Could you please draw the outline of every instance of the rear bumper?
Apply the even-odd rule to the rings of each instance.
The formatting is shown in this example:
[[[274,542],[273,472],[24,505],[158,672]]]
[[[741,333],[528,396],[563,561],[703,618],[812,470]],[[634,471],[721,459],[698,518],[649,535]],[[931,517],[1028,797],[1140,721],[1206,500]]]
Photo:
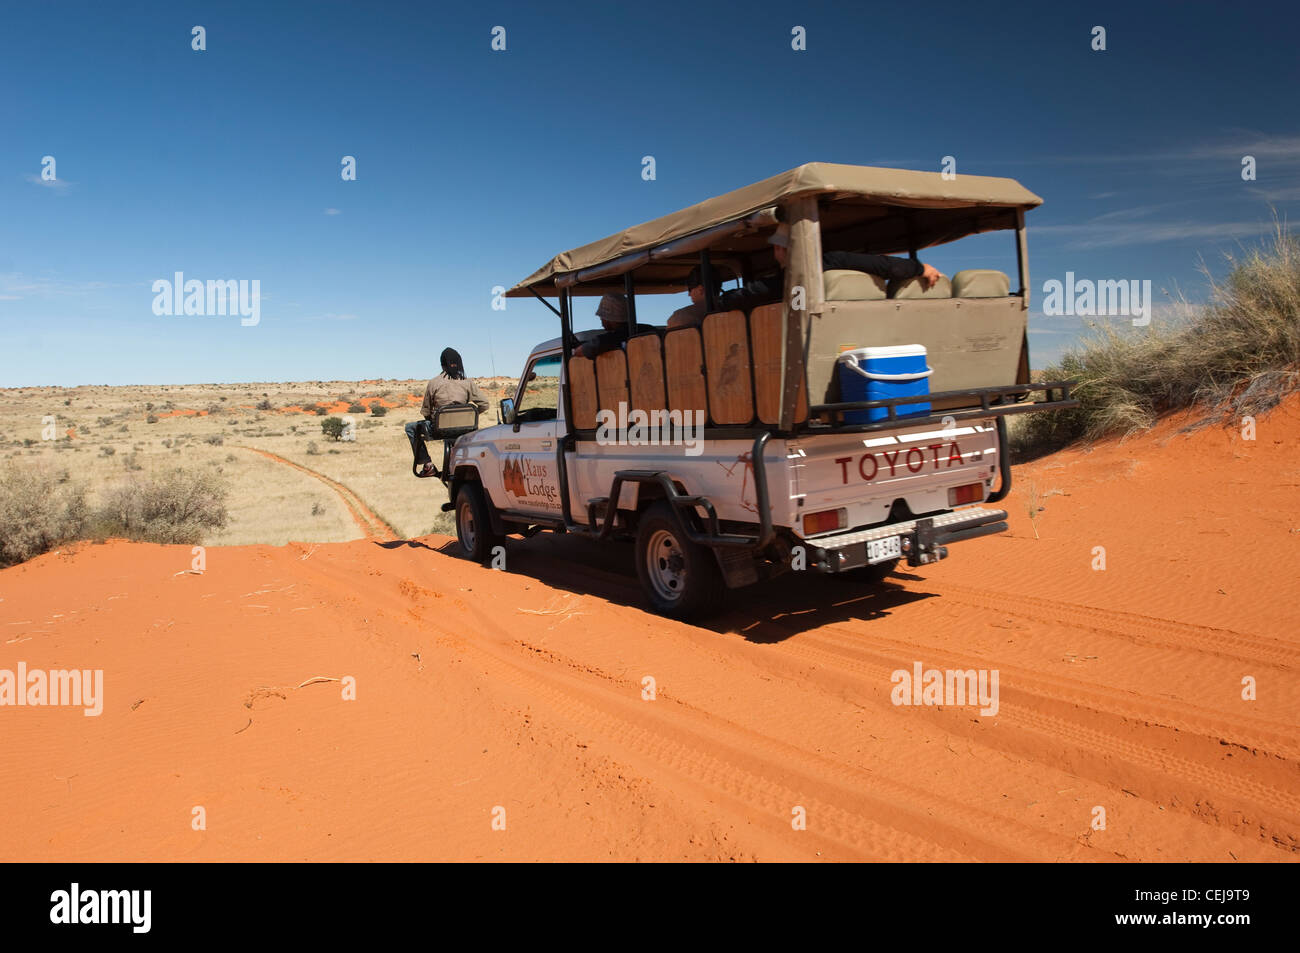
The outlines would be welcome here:
[[[803,541],[809,550],[809,568],[830,573],[845,571],[867,565],[867,543],[899,535],[902,555],[911,567],[935,562],[947,556],[946,544],[1002,532],[1007,529],[1005,511],[975,507],[931,517],[925,517]]]

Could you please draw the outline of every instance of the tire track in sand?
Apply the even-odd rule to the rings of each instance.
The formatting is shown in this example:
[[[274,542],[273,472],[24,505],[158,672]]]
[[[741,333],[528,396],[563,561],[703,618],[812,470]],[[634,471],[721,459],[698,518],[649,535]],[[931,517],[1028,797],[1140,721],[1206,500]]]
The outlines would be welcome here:
[[[345,485],[322,474],[271,452],[254,447],[240,446],[236,449],[244,449],[261,455],[310,475],[328,486],[340,497],[356,525],[361,529],[364,538],[380,542],[390,542],[400,538],[394,529],[368,507],[357,494]]]

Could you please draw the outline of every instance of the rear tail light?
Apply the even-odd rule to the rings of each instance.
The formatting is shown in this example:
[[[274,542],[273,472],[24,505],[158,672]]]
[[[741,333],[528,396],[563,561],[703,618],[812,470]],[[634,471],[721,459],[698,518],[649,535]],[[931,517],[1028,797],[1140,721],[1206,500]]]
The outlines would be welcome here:
[[[810,536],[845,528],[847,524],[847,509],[842,508],[838,509],[805,514],[803,518],[804,536]]]
[[[978,482],[948,489],[949,506],[953,507],[965,504],[982,501],[984,497],[984,485]]]

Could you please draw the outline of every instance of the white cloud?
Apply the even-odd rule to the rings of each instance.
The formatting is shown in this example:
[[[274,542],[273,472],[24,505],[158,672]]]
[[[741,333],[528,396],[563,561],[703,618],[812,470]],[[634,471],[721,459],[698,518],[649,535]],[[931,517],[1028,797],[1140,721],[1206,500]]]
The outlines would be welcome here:
[[[336,208],[326,208],[323,213],[328,216],[333,216],[341,214],[340,210]]]
[[[24,176],[26,181],[51,190],[57,193],[66,193],[74,183],[68,181],[63,179],[45,179],[36,174],[28,174]]]
[[[1154,244],[1163,242],[1208,239],[1233,239],[1265,235],[1270,227],[1261,222],[1188,223],[1156,223],[1130,224],[1089,222],[1085,224],[1041,225],[1030,228],[1028,233],[1035,237],[1047,236],[1065,239],[1067,247],[1078,249],[1089,249],[1140,244]]]

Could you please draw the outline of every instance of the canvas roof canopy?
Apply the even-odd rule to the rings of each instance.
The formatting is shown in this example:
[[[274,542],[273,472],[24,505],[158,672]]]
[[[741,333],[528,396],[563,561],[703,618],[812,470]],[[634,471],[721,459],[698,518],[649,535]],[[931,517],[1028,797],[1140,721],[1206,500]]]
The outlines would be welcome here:
[[[506,296],[557,295],[559,287],[571,283],[575,273],[586,271],[570,289],[572,294],[591,295],[623,290],[623,273],[635,269],[637,293],[681,292],[687,272],[698,262],[699,247],[710,247],[712,260],[724,264],[748,257],[760,269],[773,263],[766,238],[776,224],[775,209],[793,198],[820,195],[823,247],[890,254],[942,244],[975,233],[1016,227],[1017,212],[1039,206],[1043,200],[1012,179],[961,174],[946,180],[941,173],[824,163],[810,163],[560,254],[509,290]]]

